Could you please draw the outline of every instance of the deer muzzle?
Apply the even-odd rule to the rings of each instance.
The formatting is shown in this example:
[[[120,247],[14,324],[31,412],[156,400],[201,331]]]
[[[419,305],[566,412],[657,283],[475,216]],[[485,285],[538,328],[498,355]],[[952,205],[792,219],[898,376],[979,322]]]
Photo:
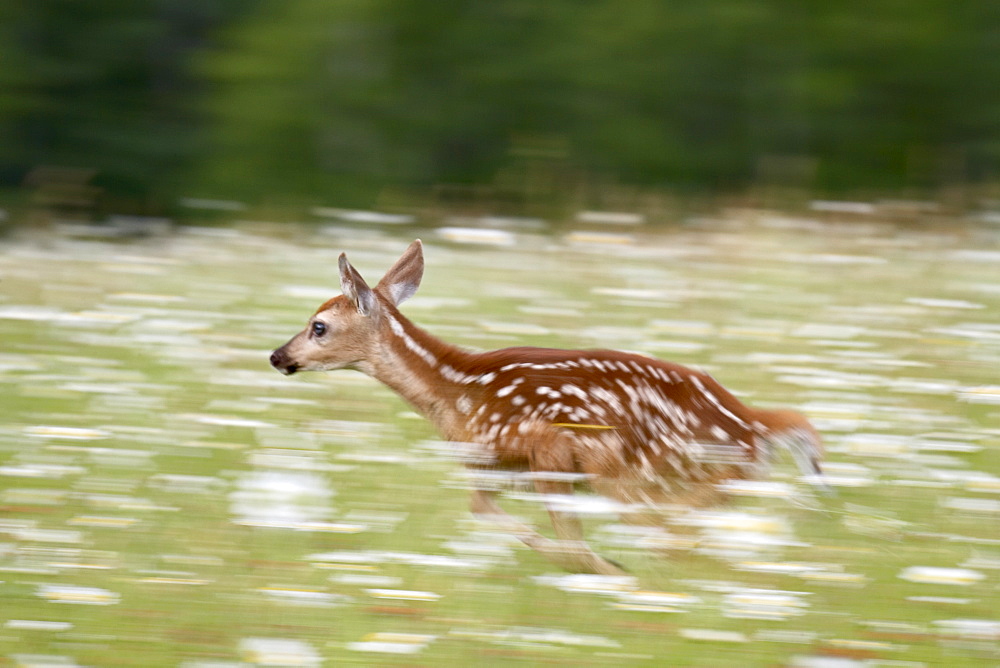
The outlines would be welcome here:
[[[284,375],[290,375],[296,372],[299,368],[298,364],[292,361],[285,351],[285,347],[274,350],[270,357],[270,362],[272,366]]]

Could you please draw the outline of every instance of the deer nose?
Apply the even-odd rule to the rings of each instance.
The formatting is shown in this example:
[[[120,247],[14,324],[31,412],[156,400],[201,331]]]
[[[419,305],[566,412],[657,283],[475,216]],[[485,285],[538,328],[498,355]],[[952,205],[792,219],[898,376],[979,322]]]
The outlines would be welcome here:
[[[294,373],[298,370],[298,364],[290,363],[282,349],[278,349],[273,351],[270,357],[270,361],[271,365],[285,375],[290,375]]]

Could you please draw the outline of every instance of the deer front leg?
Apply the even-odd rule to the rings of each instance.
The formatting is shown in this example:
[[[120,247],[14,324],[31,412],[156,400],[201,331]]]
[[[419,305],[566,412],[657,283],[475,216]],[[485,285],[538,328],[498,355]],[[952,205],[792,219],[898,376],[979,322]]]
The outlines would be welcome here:
[[[553,549],[543,556],[569,570],[608,575],[625,575],[621,568],[595,553],[586,542],[581,521],[575,512],[561,509],[550,500],[545,502],[558,541],[553,542]],[[575,471],[573,451],[574,440],[569,434],[549,430],[539,436],[530,459],[531,470],[535,475],[534,484],[536,491],[544,497],[549,495],[568,497],[573,494],[573,483],[545,478],[545,473],[566,473]]]
[[[470,507],[472,513],[477,516],[496,524],[505,531],[515,536],[525,544],[540,553],[545,554],[556,549],[556,543],[540,534],[533,529],[519,521],[510,515],[499,506],[496,500],[497,492],[490,490],[481,490],[477,489],[472,492]]]
[[[595,553],[585,541],[581,520],[575,512],[557,509],[553,503],[547,501],[546,506],[558,541],[547,541],[551,544],[545,552],[539,550],[545,557],[567,570],[578,572],[587,572],[605,575],[624,575],[625,571],[615,564]],[[536,491],[543,495],[573,495],[572,483],[535,480]]]

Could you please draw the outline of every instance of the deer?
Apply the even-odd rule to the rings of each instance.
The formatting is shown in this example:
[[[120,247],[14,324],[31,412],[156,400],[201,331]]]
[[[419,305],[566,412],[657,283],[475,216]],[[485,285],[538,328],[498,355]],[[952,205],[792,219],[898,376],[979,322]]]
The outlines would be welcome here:
[[[556,539],[548,538],[501,509],[494,485],[473,486],[470,505],[474,515],[491,519],[554,564],[571,571],[608,575],[623,575],[622,566],[594,552],[587,544],[579,515],[554,499],[569,499],[578,480],[585,480],[594,491],[626,504],[656,504],[668,499],[698,507],[718,503],[725,495],[721,481],[762,478],[779,448],[790,451],[806,479],[826,489],[821,469],[823,446],[818,432],[804,415],[793,410],[770,410],[748,407],[705,372],[637,353],[608,350],[568,350],[521,346],[476,353],[448,343],[412,323],[398,307],[417,292],[424,272],[423,246],[419,238],[412,243],[372,289],[342,252],[338,261],[342,294],[323,303],[309,319],[304,329],[270,354],[270,365],[287,376],[300,371],[358,370],[388,386],[432,423],[446,441],[473,445],[479,455],[466,466],[525,473],[546,504]]]

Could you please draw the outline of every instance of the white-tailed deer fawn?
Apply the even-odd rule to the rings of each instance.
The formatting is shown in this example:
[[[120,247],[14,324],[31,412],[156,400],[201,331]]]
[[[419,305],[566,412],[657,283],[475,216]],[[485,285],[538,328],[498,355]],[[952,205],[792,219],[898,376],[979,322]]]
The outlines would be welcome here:
[[[341,253],[339,265],[343,295],[325,302],[309,320],[305,329],[271,354],[270,363],[282,373],[350,368],[366,373],[393,389],[432,421],[445,439],[476,444],[490,462],[479,466],[531,471],[536,490],[546,498],[573,493],[572,477],[546,474],[582,474],[598,492],[628,503],[669,499],[698,504],[716,500],[719,481],[762,476],[776,447],[789,448],[803,471],[819,482],[822,447],[817,433],[805,417],[793,411],[770,411],[747,407],[705,373],[635,354],[606,350],[566,350],[520,347],[484,352],[467,352],[440,340],[411,323],[397,308],[417,291],[424,269],[421,241],[414,241],[373,290]],[[528,545],[566,568],[606,574],[621,573],[617,566],[593,552],[585,543],[579,517],[550,505],[549,511],[558,540],[549,540],[505,513],[497,504],[494,490],[475,490],[472,497],[472,512],[491,515]]]

